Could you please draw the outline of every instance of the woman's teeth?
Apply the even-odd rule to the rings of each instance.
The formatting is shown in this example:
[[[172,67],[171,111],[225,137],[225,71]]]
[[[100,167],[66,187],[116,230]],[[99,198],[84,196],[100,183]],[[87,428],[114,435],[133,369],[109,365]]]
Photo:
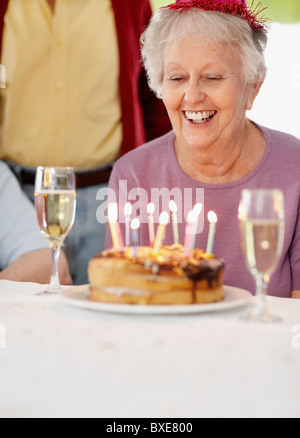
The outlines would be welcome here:
[[[199,124],[204,122],[213,117],[216,112],[217,111],[209,111],[197,112],[193,112],[185,111],[185,115],[187,119],[195,123],[197,123]]]

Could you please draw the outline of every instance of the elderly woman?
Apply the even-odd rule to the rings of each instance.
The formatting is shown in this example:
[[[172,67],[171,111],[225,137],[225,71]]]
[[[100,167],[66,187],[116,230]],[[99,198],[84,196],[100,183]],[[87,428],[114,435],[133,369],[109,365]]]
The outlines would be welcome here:
[[[266,28],[257,11],[251,11],[245,0],[200,0],[178,2],[162,8],[155,13],[149,26],[142,36],[142,57],[147,71],[150,86],[163,101],[167,109],[173,129],[170,133],[147,144],[121,158],[115,166],[110,182],[111,194],[115,193],[119,206],[121,223],[124,203],[128,200],[134,206],[134,213],[141,216],[140,245],[149,245],[148,227],[144,215],[149,201],[155,202],[157,215],[165,206],[164,201],[167,193],[177,201],[179,228],[179,242],[183,243],[189,206],[201,201],[203,205],[195,246],[205,249],[208,236],[207,214],[211,209],[217,213],[218,219],[213,252],[226,262],[224,283],[255,292],[254,280],[246,267],[240,247],[238,216],[238,206],[242,189],[269,188],[281,188],[285,198],[286,223],[283,252],[276,270],[272,275],[269,287],[269,295],[285,297],[295,296],[300,288],[300,225],[299,220],[300,170],[300,140],[290,135],[263,127],[246,118],[246,112],[251,109],[265,77],[264,51],[267,41]],[[165,245],[174,243],[171,223],[166,230]],[[112,243],[107,235],[107,247]]]

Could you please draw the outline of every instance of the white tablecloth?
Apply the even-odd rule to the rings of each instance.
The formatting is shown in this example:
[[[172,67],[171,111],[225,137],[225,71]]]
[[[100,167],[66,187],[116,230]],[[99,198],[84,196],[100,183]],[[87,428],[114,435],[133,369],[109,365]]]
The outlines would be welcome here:
[[[0,417],[52,417],[153,418],[244,417],[300,417],[300,300],[268,298],[269,309],[283,317],[283,322],[273,325],[243,322],[239,318],[245,308],[203,314],[183,315],[137,315],[106,313],[74,308],[65,304],[58,297],[44,297],[34,295],[43,287],[35,284],[25,284],[0,281]]]

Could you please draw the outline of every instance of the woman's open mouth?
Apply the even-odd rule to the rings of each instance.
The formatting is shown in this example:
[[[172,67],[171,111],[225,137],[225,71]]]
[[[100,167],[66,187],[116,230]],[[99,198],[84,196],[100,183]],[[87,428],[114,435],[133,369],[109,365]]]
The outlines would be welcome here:
[[[213,111],[199,111],[197,112],[183,111],[184,117],[189,121],[195,124],[201,124],[206,122],[212,119],[217,112],[218,111],[211,110]]]

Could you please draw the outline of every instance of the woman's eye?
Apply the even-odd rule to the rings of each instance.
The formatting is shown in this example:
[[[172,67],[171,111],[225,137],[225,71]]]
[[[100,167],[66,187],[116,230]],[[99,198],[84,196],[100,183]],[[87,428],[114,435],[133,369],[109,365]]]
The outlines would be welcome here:
[[[178,82],[179,82],[184,79],[181,77],[173,77],[172,76],[171,81]]]
[[[221,81],[222,79],[222,77],[218,76],[210,76],[206,78],[208,79],[208,80],[213,82],[214,81]]]

